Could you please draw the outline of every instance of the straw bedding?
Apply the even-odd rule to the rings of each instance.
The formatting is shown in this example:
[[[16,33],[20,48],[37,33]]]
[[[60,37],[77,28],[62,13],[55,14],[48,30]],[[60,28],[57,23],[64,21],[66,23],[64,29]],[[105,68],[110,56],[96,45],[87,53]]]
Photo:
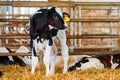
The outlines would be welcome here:
[[[53,75],[46,77],[45,74],[45,66],[38,66],[36,69],[36,70],[35,74],[31,74],[30,72],[31,68],[29,66],[23,67],[18,66],[20,65],[10,65],[6,66],[0,65],[0,69],[4,74],[0,79],[1,80],[120,80],[120,69],[110,70],[112,69],[106,69],[100,70],[94,69],[94,68],[82,71],[77,71],[69,72],[65,74],[62,74],[62,69],[64,68],[60,67],[56,67],[56,70],[55,75]]]

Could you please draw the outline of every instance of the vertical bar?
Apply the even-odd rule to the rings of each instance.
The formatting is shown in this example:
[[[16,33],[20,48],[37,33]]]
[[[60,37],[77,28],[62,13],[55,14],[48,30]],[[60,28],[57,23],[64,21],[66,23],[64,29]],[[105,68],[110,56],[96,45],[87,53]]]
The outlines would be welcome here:
[[[79,35],[83,34],[81,33],[82,29],[81,22],[79,22],[78,31],[79,29],[78,34]],[[78,14],[79,18],[80,20],[82,16],[82,9],[81,11],[82,6],[79,6],[79,16]],[[81,41],[81,39],[79,39],[78,44],[79,44],[78,47],[81,47],[82,46]]]
[[[118,48],[120,48],[120,20],[118,23],[119,26],[118,31],[119,36],[117,40],[117,44],[116,42]],[[120,6],[118,6],[118,18],[120,18]]]
[[[73,28],[74,26],[72,21],[70,24],[69,30],[69,34],[72,35],[73,35]],[[71,9],[70,7],[70,12],[71,18],[74,18],[74,7],[72,7]],[[70,47],[69,47],[72,51],[73,49],[74,44],[73,43],[73,39],[70,39]]]

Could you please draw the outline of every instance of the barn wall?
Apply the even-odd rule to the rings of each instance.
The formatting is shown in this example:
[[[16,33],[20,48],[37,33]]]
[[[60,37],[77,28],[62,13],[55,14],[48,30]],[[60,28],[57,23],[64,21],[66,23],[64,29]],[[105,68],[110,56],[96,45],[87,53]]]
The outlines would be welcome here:
[[[73,1],[86,2],[120,2],[120,0],[71,0]]]
[[[71,27],[69,27],[67,31],[67,34],[72,34],[70,35],[75,34],[104,34],[102,33],[107,34],[112,33],[116,34],[118,33],[118,29],[113,29],[111,33],[111,28],[105,28],[103,27],[105,26],[111,26],[115,27],[113,26],[117,27],[118,25],[118,23],[114,23],[108,22],[110,23],[100,22],[89,22],[91,23],[86,22],[82,22],[82,24],[80,21],[79,25],[75,24],[69,24],[73,26]],[[109,10],[96,10],[98,9],[94,10],[80,10],[80,8],[82,7],[77,7],[79,8],[76,8],[75,12],[72,12],[72,9],[71,12],[71,18],[75,17],[76,18],[85,18],[86,16],[89,17],[95,17],[100,16],[100,18],[106,16],[118,16],[117,10],[107,9]],[[114,40],[110,39],[82,39],[84,40],[78,39],[80,40],[74,40],[75,43],[71,43],[70,41],[69,39],[67,42],[69,41],[70,43],[68,43],[68,46],[71,47],[71,46],[74,47],[80,47],[78,48],[85,47],[95,47],[110,46],[112,45],[112,41]],[[19,13],[23,14],[25,13],[29,13],[29,11],[26,7],[26,9],[24,8],[18,9],[16,8],[15,10],[16,14]],[[92,1],[93,2],[102,2],[102,0],[73,0],[75,1],[88,2]],[[104,0],[104,2],[106,2],[113,1],[111,2],[118,1],[119,3],[119,0]],[[58,59],[57,61],[58,65],[61,61],[63,59],[60,57],[61,58],[56,58]],[[80,57],[77,56],[76,58],[76,56],[69,59],[75,60]],[[2,13],[5,13],[3,12],[7,9],[6,8],[2,8],[2,10],[1,9],[0,11],[2,11]],[[59,1],[73,1],[71,0],[56,0]],[[63,11],[69,12],[69,10],[63,9]],[[94,27],[102,27],[104,28],[93,28]],[[73,15],[74,13],[79,15],[80,16],[76,15]],[[57,1],[55,0],[48,0],[51,1]],[[79,11],[82,13],[80,15],[79,12]],[[77,29],[76,30],[76,31],[73,30]],[[20,0],[22,1],[24,0]],[[111,8],[113,8],[112,6]],[[34,12],[33,10],[32,12]],[[71,41],[73,41],[72,39]]]
[[[81,22],[79,26],[76,27],[80,27],[81,24],[82,29],[81,27],[81,29],[79,28],[76,29],[79,30],[77,34],[118,34],[119,31],[118,28],[109,28],[112,27],[119,27],[119,24],[115,22],[114,23],[110,22],[90,22],[92,23],[83,22],[82,24]],[[74,46],[77,47],[116,47],[116,39],[85,39],[81,40],[78,40]],[[105,16],[109,17],[110,16],[115,17],[116,15],[116,18],[119,14],[118,13],[118,7],[111,7],[111,8],[110,10],[110,6],[108,10],[96,10],[98,9],[94,10],[82,10],[80,16],[82,16],[82,18],[86,18],[84,16],[92,17],[96,17],[99,16],[100,18]],[[58,0],[61,1],[74,1],[78,2],[76,1],[81,2],[120,2],[120,0]],[[83,56],[73,56],[69,58],[71,62],[72,61],[76,60],[78,59],[82,57]],[[60,64],[61,60],[63,59],[59,57],[58,59],[57,57],[58,61],[57,63]],[[73,45],[73,43],[70,44],[68,43],[69,46]],[[91,28],[93,27],[97,27],[99,28]],[[112,8],[116,8],[117,9],[112,9]],[[72,27],[70,31],[73,29]],[[103,27],[103,28],[101,28],[99,27]],[[108,27],[106,28],[104,28],[104,27]],[[70,35],[69,31],[68,32]],[[54,0],[50,0],[52,1]],[[104,6],[103,8],[105,8]],[[78,17],[77,15],[76,17]],[[82,32],[79,32],[80,31]]]
[[[120,0],[48,0],[51,1],[69,1],[82,2],[120,2]]]

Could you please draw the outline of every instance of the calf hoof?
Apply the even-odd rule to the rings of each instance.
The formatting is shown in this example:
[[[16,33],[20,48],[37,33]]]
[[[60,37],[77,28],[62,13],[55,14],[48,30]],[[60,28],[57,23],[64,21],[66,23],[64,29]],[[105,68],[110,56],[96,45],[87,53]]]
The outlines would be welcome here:
[[[33,70],[32,72],[31,70],[31,74],[34,74]]]
[[[67,70],[65,69],[63,69],[63,74],[67,73]]]

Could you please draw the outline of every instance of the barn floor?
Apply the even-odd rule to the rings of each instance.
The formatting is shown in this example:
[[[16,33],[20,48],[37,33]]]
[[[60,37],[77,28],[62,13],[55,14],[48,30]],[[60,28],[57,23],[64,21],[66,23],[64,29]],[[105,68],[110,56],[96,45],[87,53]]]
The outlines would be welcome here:
[[[77,71],[69,72],[65,74],[62,74],[62,67],[56,67],[56,74],[48,77],[45,76],[45,68],[44,66],[40,66],[36,68],[36,70],[35,74],[31,74],[30,72],[31,68],[29,66],[23,67],[18,66],[20,65],[13,65],[3,66],[4,65],[0,66],[0,70],[5,74],[0,78],[0,80],[120,80],[120,69],[110,70],[112,69],[95,70],[97,69],[90,69],[82,71]]]

